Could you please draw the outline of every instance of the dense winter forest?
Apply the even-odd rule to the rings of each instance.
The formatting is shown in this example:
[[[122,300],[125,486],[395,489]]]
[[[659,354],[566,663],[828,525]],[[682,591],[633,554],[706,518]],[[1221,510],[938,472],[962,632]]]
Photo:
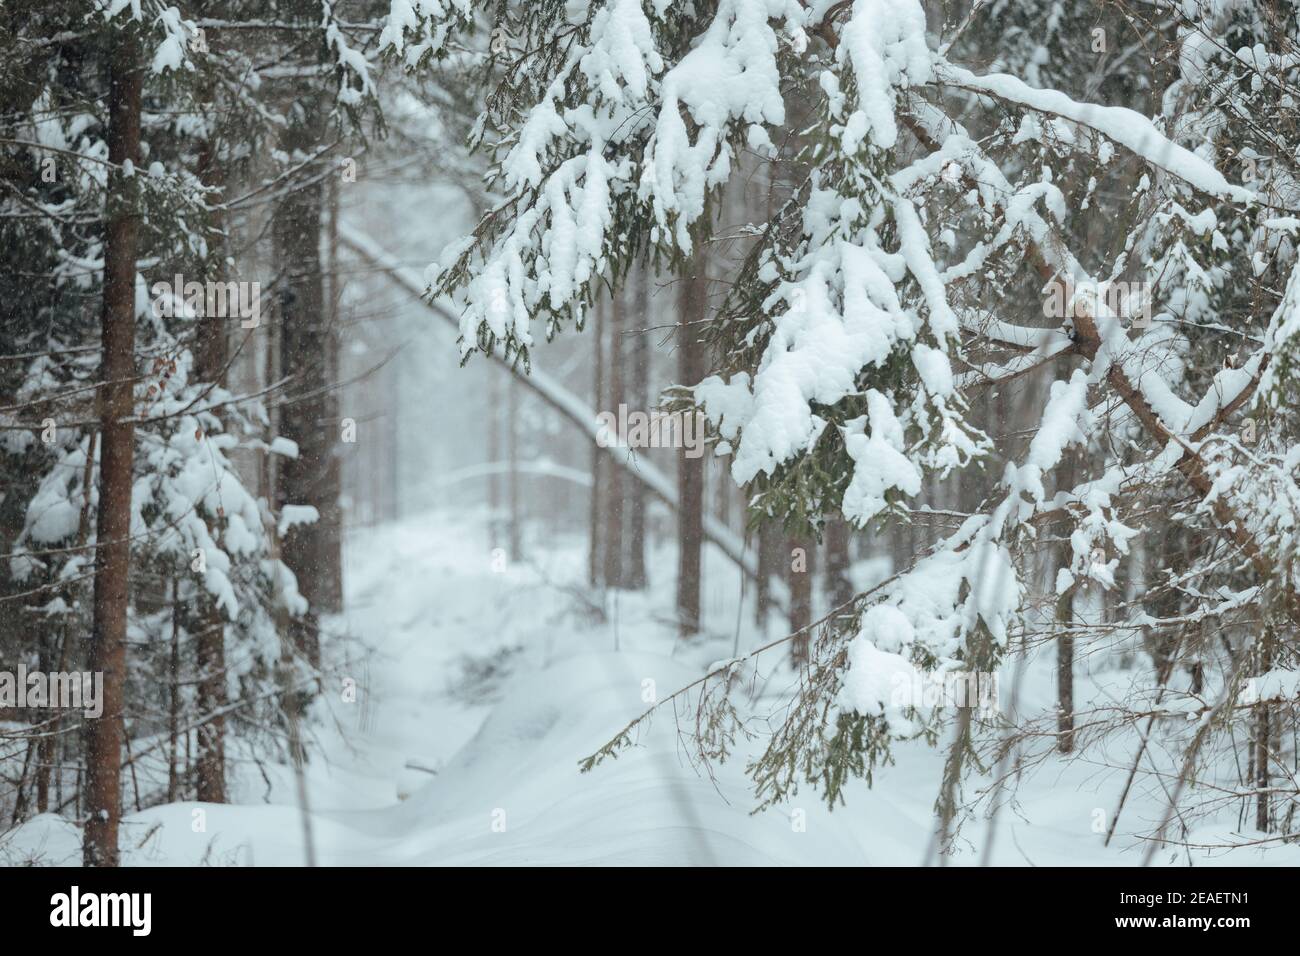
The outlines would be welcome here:
[[[483,0],[11,0],[0,6],[0,866],[453,864],[1244,865],[1300,863],[1300,226],[1300,13],[1288,0]]]

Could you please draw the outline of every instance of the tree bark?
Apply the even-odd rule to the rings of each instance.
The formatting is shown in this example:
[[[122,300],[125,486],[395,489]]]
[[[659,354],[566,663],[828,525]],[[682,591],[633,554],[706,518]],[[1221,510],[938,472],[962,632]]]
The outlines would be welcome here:
[[[522,505],[519,493],[519,452],[520,430],[519,416],[520,410],[518,385],[513,379],[508,385],[508,458],[509,462],[508,483],[509,513],[509,557],[512,562],[522,560]]]
[[[45,711],[42,722],[45,726],[43,731],[44,735],[39,741],[36,750],[35,784],[37,812],[42,814],[48,810],[50,773],[53,762],[53,751],[55,739],[54,720],[57,711],[52,708]],[[36,627],[41,669],[47,673],[53,670],[61,671],[62,667],[55,667],[55,632],[51,623],[42,620]]]
[[[118,831],[121,812],[121,777],[129,584],[131,499],[133,486],[135,347],[135,277],[140,217],[136,181],[118,168],[126,162],[139,166],[142,79],[138,38],[133,26],[117,34],[111,61],[108,104],[109,189],[104,254],[104,286],[102,312],[102,386],[99,393],[100,439],[100,467],[91,644],[88,657],[90,671],[103,673],[102,715],[86,725],[86,822],[84,830],[83,861],[85,866],[117,866],[119,862]]]
[[[1072,753],[1074,746],[1074,715],[1073,711],[1074,681],[1073,669],[1074,651],[1073,637],[1069,630],[1073,623],[1073,601],[1075,590],[1073,586],[1058,598],[1056,609],[1056,620],[1062,631],[1057,638],[1058,729],[1057,748],[1061,754]]]
[[[180,615],[179,589],[177,579],[172,580],[172,623],[170,649],[170,662],[171,684],[169,689],[168,732],[168,772],[167,803],[173,803],[178,799],[179,793],[178,760],[178,746],[180,718]]]
[[[608,467],[604,454],[598,445],[592,445],[591,471],[592,481],[589,505],[589,586],[594,589],[600,586],[603,578],[605,537],[602,522],[603,481]],[[593,404],[598,412],[605,395],[604,355],[602,309],[597,304],[592,310],[591,319],[593,324],[592,335],[594,354],[593,393]]]
[[[765,625],[773,604],[772,595],[772,581],[782,576],[781,557],[782,536],[778,527],[769,519],[763,517],[757,527],[757,559],[755,621],[760,626]]]
[[[1270,784],[1270,706],[1266,701],[1257,705],[1255,716],[1255,745],[1254,762],[1255,785],[1257,789],[1256,812],[1256,828],[1262,833],[1270,832],[1270,801],[1268,791]],[[1261,639],[1259,674],[1267,674],[1272,662],[1272,632],[1266,632]]]
[[[850,527],[842,517],[832,516],[827,519],[825,535],[826,565],[825,571],[827,592],[832,607],[838,607],[850,601],[854,595],[854,589],[849,574],[850,560]]]
[[[678,539],[679,552],[677,596],[679,635],[684,638],[696,634],[700,627],[702,554],[704,502],[704,458],[689,458],[684,447],[678,451],[678,484],[679,488]],[[680,286],[680,326],[677,346],[679,384],[689,386],[697,385],[705,372],[704,347],[697,337],[707,313],[707,279],[705,275],[706,259],[698,249],[687,265],[687,273]]]
[[[792,662],[799,667],[808,663],[811,639],[810,628],[812,620],[812,606],[815,550],[810,541],[795,537],[791,537],[786,540],[789,559],[789,571],[788,580],[790,596],[789,623],[791,632],[797,635],[791,643]]]
[[[606,477],[604,526],[607,534],[604,555],[604,579],[606,588],[623,588],[623,552],[624,486],[622,469],[610,469]],[[606,400],[600,411],[609,411],[619,420],[618,407],[623,401],[625,361],[622,339],[624,326],[624,290],[620,290],[609,297],[609,323],[608,386]],[[627,454],[629,450],[623,447],[625,435],[614,435],[620,454]]]
[[[224,635],[225,623],[218,612],[214,610],[204,615],[196,646],[196,660],[198,672],[197,693],[200,715],[220,714],[227,702],[226,687],[226,666],[224,656]],[[196,796],[200,802],[226,803],[224,740],[225,716],[217,716],[200,726],[197,733]]]
[[[209,594],[200,593],[196,606],[196,623],[197,703],[200,714],[221,714],[227,702],[224,645],[226,621]],[[224,747],[225,717],[220,715],[200,727],[197,737],[196,798],[203,802],[222,803],[226,802]],[[195,357],[195,376],[198,381],[224,386],[229,355],[228,318],[208,315],[198,323]],[[221,189],[226,183],[215,145],[210,139],[204,145],[199,162],[199,175],[205,186]],[[206,278],[221,282],[225,277],[225,250],[219,247],[211,258]],[[213,539],[220,540],[219,518],[212,522]],[[173,673],[173,680],[179,680],[179,673]]]
[[[337,378],[337,338],[325,308],[320,246],[324,189],[319,180],[287,192],[273,214],[273,232],[277,264],[282,275],[279,299],[280,377],[291,378],[288,398],[280,410],[279,434],[298,444],[298,458],[278,460],[276,478],[276,505],[280,509],[289,504],[315,506],[320,516],[315,522],[296,525],[284,536],[283,561],[296,576],[299,590],[309,603],[309,613],[293,624],[296,645],[315,667],[320,661],[318,615],[341,611],[342,599],[340,485],[339,461],[334,449],[342,426],[337,397],[333,391]],[[320,145],[310,122],[296,122],[286,135],[286,151],[310,152]]]
[[[503,411],[503,400],[502,391],[505,384],[492,368],[487,371],[488,383],[488,411],[487,450],[486,459],[488,463],[494,466],[501,461],[500,422]],[[490,548],[494,549],[500,546],[500,519],[501,501],[500,478],[495,468],[488,475],[488,523]]]
[[[640,410],[649,411],[651,402],[649,391],[650,352],[649,313],[650,291],[652,275],[647,264],[635,271],[635,290],[634,305],[629,318],[636,330],[631,339],[630,360],[630,400]],[[627,541],[622,579],[623,586],[629,589],[639,590],[647,587],[646,553],[646,518],[647,496],[644,486],[638,482],[631,482],[631,487],[624,492],[627,509]]]

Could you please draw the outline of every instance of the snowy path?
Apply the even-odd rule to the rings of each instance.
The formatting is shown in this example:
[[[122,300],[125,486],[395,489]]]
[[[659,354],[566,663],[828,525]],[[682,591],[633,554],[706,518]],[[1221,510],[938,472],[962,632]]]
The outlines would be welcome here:
[[[622,595],[616,625],[587,620],[557,582],[580,580],[586,563],[581,541],[536,552],[536,563],[496,570],[482,528],[431,513],[353,536],[348,547],[349,610],[344,623],[373,653],[335,641],[334,658],[361,688],[354,704],[335,691],[315,732],[321,753],[307,771],[312,843],[322,864],[784,864],[915,865],[924,859],[941,768],[940,753],[918,746],[900,751],[897,764],[878,771],[874,789],[853,785],[846,806],[830,813],[811,790],[800,794],[789,807],[751,816],[754,801],[740,759],[720,767],[715,781],[691,767],[678,745],[670,713],[657,718],[637,748],[583,776],[576,764],[642,710],[648,680],[660,697],[695,678],[713,661],[730,656],[736,618],[737,571],[718,553],[706,566],[705,623],[716,636],[684,650],[653,610],[670,604],[672,554],[656,555],[648,596]],[[133,814],[124,821],[127,864],[298,865],[306,860],[302,822],[288,770],[232,760],[232,805],[173,804]],[[1024,781],[1016,806],[1000,816],[992,860],[1001,865],[1132,863],[1139,859],[1138,842],[1127,836],[1107,851],[1095,829],[1096,813],[1114,807],[1121,771],[1079,761],[1071,766],[1046,765]],[[0,861],[79,862],[79,832],[67,821],[48,814],[30,821],[0,845]],[[492,699],[473,704],[469,688],[455,686],[463,656],[505,662],[512,676],[484,676],[476,685]],[[976,819],[963,828],[967,848],[953,862],[976,863],[988,838],[986,824]],[[1125,812],[1127,825],[1137,826],[1160,811],[1158,801],[1137,798]],[[1194,861],[1259,863],[1254,850]],[[1268,856],[1269,863],[1296,862],[1294,847]]]

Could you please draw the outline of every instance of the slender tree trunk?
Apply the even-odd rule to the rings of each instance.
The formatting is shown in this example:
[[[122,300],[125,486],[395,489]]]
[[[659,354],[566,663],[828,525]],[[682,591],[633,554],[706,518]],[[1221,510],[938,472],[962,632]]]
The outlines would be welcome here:
[[[36,805],[38,813],[47,812],[49,805],[49,786],[54,740],[53,719],[57,711],[52,708],[43,711],[43,735],[37,745],[35,775]],[[54,629],[49,622],[43,621],[38,626],[38,640],[40,651],[40,669],[47,673],[54,670]]]
[[[1055,609],[1056,624],[1060,630],[1057,639],[1057,655],[1058,727],[1057,750],[1063,754],[1073,753],[1075,740],[1074,725],[1074,676],[1073,669],[1075,653],[1074,640],[1071,630],[1076,620],[1076,597],[1080,595],[1080,583],[1069,586],[1059,597]],[[1083,475],[1084,464],[1079,455],[1072,451],[1066,453],[1062,466],[1061,487],[1072,488]],[[999,424],[1004,428],[1012,427],[1006,389],[999,391],[996,410]],[[1073,548],[1067,541],[1060,545],[1059,558],[1060,567],[1068,567],[1073,559]],[[1063,378],[1069,374],[1062,362],[1057,362],[1058,374]],[[1054,589],[1055,580],[1044,582]]]
[[[652,275],[647,265],[636,270],[634,306],[628,319],[637,332],[631,337],[630,386],[629,402],[639,410],[648,412],[651,401],[649,392],[650,334],[647,330],[650,324],[649,310]],[[646,519],[647,497],[644,485],[639,482],[632,482],[625,495],[627,506],[627,545],[625,550],[626,560],[623,570],[623,584],[626,588],[639,590],[647,587],[646,554]]]
[[[1255,716],[1255,741],[1254,766],[1256,793],[1256,828],[1263,833],[1270,832],[1270,801],[1268,791],[1270,784],[1270,724],[1271,716],[1269,703],[1257,704]],[[1264,675],[1270,669],[1272,661],[1272,632],[1265,632],[1261,639],[1259,672]]]
[[[797,634],[791,645],[792,660],[797,666],[807,665],[811,640],[810,627],[812,620],[812,607],[815,551],[811,541],[791,536],[787,541],[787,551],[789,555],[789,573],[788,577],[790,597],[789,624],[791,632]]]
[[[602,503],[605,492],[603,485],[606,472],[611,466],[601,448],[593,445],[591,451],[591,468],[592,482],[589,506],[589,585],[594,589],[601,585],[603,571],[604,537],[602,519]],[[592,335],[594,350],[593,406],[599,411],[605,392],[604,357],[602,308],[598,305],[593,308],[591,318],[593,325]]]
[[[172,580],[172,627],[170,651],[170,664],[171,684],[169,690],[168,735],[168,776],[167,799],[169,803],[175,802],[179,796],[178,761],[178,745],[180,718],[180,620],[179,589],[177,579]]]
[[[385,378],[388,407],[386,418],[387,483],[386,494],[388,505],[387,518],[392,521],[400,520],[402,513],[400,470],[402,458],[399,444],[402,434],[400,377],[402,373],[403,356],[399,355],[387,371]]]
[[[704,458],[689,458],[683,448],[678,451],[678,543],[679,549],[677,603],[680,637],[688,637],[698,632],[700,627],[704,492]],[[700,329],[707,314],[707,296],[706,259],[698,249],[687,265],[688,272],[681,282],[680,333],[677,344],[679,385],[694,386],[702,379],[705,367],[704,345],[698,339]]]
[[[773,522],[764,517],[757,527],[758,552],[757,561],[756,600],[755,607],[756,623],[760,626],[765,625],[773,604],[771,593],[773,580],[777,579],[782,575],[781,554],[782,534]]]
[[[844,519],[837,515],[828,518],[825,532],[826,572],[827,593],[832,607],[838,607],[853,599],[854,589],[849,573],[850,561],[850,527]]]
[[[121,812],[121,778],[129,586],[131,497],[133,481],[135,346],[135,287],[139,218],[136,180],[116,168],[128,161],[139,168],[142,78],[138,38],[133,26],[117,33],[112,59],[108,103],[109,189],[104,258],[104,286],[102,316],[102,387],[99,394],[101,453],[91,643],[88,658],[90,671],[103,674],[102,716],[88,723],[86,735],[86,819],[82,859],[85,866],[118,866],[118,830]]]
[[[1074,750],[1074,715],[1073,711],[1074,689],[1073,661],[1074,657],[1074,641],[1069,629],[1073,626],[1073,601],[1075,589],[1072,585],[1059,597],[1056,607],[1056,620],[1061,630],[1057,638],[1058,661],[1057,673],[1058,695],[1058,735],[1057,746],[1060,753],[1067,754]]]
[[[604,578],[606,587],[623,588],[623,543],[624,497],[623,469],[618,467],[609,468],[606,478],[604,523],[607,534],[604,557]],[[622,339],[625,325],[624,290],[619,290],[609,299],[609,340],[607,401],[598,411],[609,411],[619,420],[618,407],[623,401],[624,379],[624,352]],[[627,449],[621,447],[626,435],[616,434],[617,454],[627,454]]]
[[[226,668],[224,656],[224,624],[218,612],[205,616],[196,644],[196,653],[198,673],[197,693],[200,715],[219,714],[226,703]],[[224,751],[224,716],[217,716],[204,722],[198,729],[196,772],[196,797],[201,802],[224,803],[226,799]]]
[[[292,378],[287,401],[281,406],[279,433],[298,444],[298,458],[277,461],[276,502],[279,509],[289,504],[314,506],[320,515],[316,522],[294,525],[283,541],[283,560],[296,576],[299,589],[310,605],[308,614],[293,623],[296,644],[314,666],[320,663],[318,615],[341,610],[342,588],[339,493],[340,487],[339,460],[334,450],[343,426],[334,389],[337,379],[337,337],[325,309],[321,252],[323,185],[317,181],[288,192],[274,211],[273,226],[277,263],[283,275],[279,301],[279,375]],[[286,135],[286,149],[307,153],[320,147],[314,121],[298,121]]]
[[[195,651],[198,675],[196,689],[199,715],[221,713],[226,704],[225,621],[222,613],[209,594],[200,593],[196,606],[197,637]],[[201,802],[224,803],[226,799],[224,751],[225,716],[219,716],[199,726],[198,735],[198,756],[196,766],[196,797]],[[195,361],[195,378],[201,382],[225,386],[229,356],[229,321],[226,317],[208,316],[198,322]],[[204,185],[220,190],[226,182],[215,144],[208,140],[200,154],[199,173]],[[225,281],[225,249],[218,248],[210,259],[209,274],[203,278]],[[211,529],[214,539],[220,540],[221,531],[218,518]],[[179,672],[175,672],[172,680],[179,680]]]
[[[1270,709],[1268,703],[1258,705],[1256,717],[1256,741],[1255,766],[1257,794],[1256,813],[1256,828],[1260,831],[1266,833],[1270,831],[1270,802],[1267,790],[1270,785],[1269,755],[1270,751]]]
[[[10,825],[15,826],[24,818],[27,802],[27,780],[38,749],[38,739],[33,736],[28,738],[24,753],[24,758],[18,779]]]
[[[503,411],[502,381],[495,369],[488,369],[488,400],[487,461],[493,468],[488,477],[489,546],[494,549],[500,546],[500,528],[501,486],[500,477],[495,468],[501,460],[500,421]]]
[[[508,453],[509,463],[508,486],[509,508],[509,551],[511,562],[522,560],[522,516],[519,484],[520,480],[519,467],[520,418],[519,387],[513,379],[508,386]]]

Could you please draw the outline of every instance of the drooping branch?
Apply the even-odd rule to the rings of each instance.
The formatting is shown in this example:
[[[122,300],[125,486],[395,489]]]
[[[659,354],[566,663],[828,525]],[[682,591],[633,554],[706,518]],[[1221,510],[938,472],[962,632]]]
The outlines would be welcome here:
[[[588,405],[540,368],[527,372],[493,352],[489,358],[578,428],[586,438],[601,448],[613,462],[675,512],[680,502],[672,480],[645,458],[638,458],[627,448],[601,446],[597,415]],[[460,329],[457,316],[441,304],[426,297],[427,285],[414,270],[405,266],[364,232],[346,223],[339,223],[339,239],[342,244],[421,302],[422,306],[453,329]],[[754,579],[758,576],[757,556],[746,552],[743,540],[724,524],[707,514],[704,518],[703,536]]]
[[[1261,379],[1268,357],[1264,355],[1245,382],[1230,399],[1218,402],[1214,412],[1188,437],[1179,436],[1159,416],[1146,395],[1125,369],[1121,356],[1113,356],[1106,374],[1106,381],[1152,437],[1165,446],[1174,441],[1182,447],[1182,454],[1173,466],[1203,499],[1210,497],[1214,485],[1197,444],[1229,415],[1249,401]],[[1045,220],[1034,216],[1034,227],[1027,241],[1031,264],[1046,282],[1063,276],[1082,278],[1082,268],[1061,237]],[[1246,524],[1222,498],[1215,497],[1210,506],[1215,518],[1228,532],[1259,574],[1269,578],[1274,571],[1273,561],[1260,546]],[[1076,354],[1090,361],[1095,359],[1102,345],[1102,335],[1092,310],[1094,306],[1086,297],[1077,297],[1072,310],[1073,346],[1055,354]],[[905,125],[928,149],[937,150],[941,147],[933,133],[921,119],[904,114]],[[1292,592],[1286,601],[1288,614],[1300,623],[1300,596]],[[971,174],[963,169],[964,184],[974,190],[977,186]],[[994,198],[992,212],[1005,213]]]

